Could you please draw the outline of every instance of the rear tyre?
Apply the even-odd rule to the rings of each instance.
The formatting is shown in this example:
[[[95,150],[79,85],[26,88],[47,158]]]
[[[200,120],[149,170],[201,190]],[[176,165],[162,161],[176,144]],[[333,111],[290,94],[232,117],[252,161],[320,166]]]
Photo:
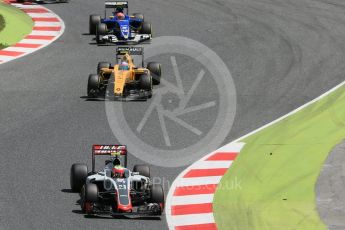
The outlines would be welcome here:
[[[87,165],[83,164],[73,164],[70,171],[70,185],[73,192],[80,192],[81,190],[81,189],[85,183],[85,181],[88,175],[88,170]]]
[[[143,22],[139,32],[141,34],[147,34],[152,35],[152,28],[151,24],[147,22]]]
[[[102,42],[101,36],[108,34],[107,33],[107,25],[103,23],[100,23],[96,25],[96,40],[97,44],[103,43]]]
[[[150,178],[150,170],[149,166],[145,165],[135,165],[133,169],[133,172],[138,172],[139,174],[140,175]]]
[[[89,34],[90,34],[94,35],[96,32],[96,28],[99,23],[101,23],[101,16],[97,15],[90,15],[89,20]]]
[[[97,68],[97,74],[100,74],[101,69],[104,68],[110,68],[111,64],[108,62],[99,62]]]
[[[100,82],[99,75],[97,74],[90,74],[88,79],[87,92],[88,97],[96,97],[99,90],[99,80]]]
[[[146,74],[142,74],[140,77],[140,88],[147,91],[151,91],[152,89],[152,77],[150,75]]]
[[[152,80],[154,85],[158,85],[160,84],[161,76],[161,64],[159,63],[153,62],[149,62],[147,65],[147,69],[151,72]]]

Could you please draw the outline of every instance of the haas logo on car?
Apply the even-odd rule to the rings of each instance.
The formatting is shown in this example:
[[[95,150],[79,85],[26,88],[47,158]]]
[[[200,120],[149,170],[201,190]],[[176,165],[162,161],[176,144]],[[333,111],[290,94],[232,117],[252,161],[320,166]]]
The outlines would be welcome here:
[[[121,28],[122,33],[123,37],[127,39],[129,35],[129,26],[127,25],[122,25]]]

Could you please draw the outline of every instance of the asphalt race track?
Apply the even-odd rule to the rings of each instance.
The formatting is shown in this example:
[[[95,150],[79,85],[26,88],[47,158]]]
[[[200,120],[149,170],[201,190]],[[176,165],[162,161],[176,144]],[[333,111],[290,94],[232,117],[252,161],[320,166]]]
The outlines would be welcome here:
[[[73,0],[68,4],[46,5],[64,20],[66,27],[64,35],[51,45],[33,54],[0,66],[0,110],[1,151],[0,229],[108,229],[112,228],[135,229],[167,229],[165,218],[144,220],[86,218],[78,213],[79,207],[76,203],[79,195],[69,193],[69,171],[71,163],[87,161],[90,165],[91,145],[97,143],[111,144],[117,142],[109,126],[105,112],[105,103],[98,101],[87,101],[82,97],[86,95],[87,74],[94,72],[98,61],[111,60],[114,56],[114,47],[95,46],[88,34],[88,14],[103,12],[103,1],[83,0]],[[237,105],[234,125],[224,144],[281,116],[316,97],[344,80],[345,56],[345,3],[341,0],[301,0],[297,1],[275,0],[244,0],[230,1],[216,0],[212,1],[204,0],[195,1],[187,0],[168,1],[164,0],[130,1],[130,12],[144,12],[147,21],[152,21],[155,36],[171,35],[188,37],[204,44],[217,53],[229,68],[234,81],[237,93]],[[168,168],[152,166],[152,174],[163,177],[167,181],[172,181],[183,168]],[[129,121],[138,121],[142,115],[135,108],[148,106],[150,102],[134,102],[126,113],[130,115]],[[169,76],[173,75],[169,60],[161,57],[165,75]],[[212,113],[200,113],[195,117],[198,122],[212,120]],[[155,129],[146,129],[145,137],[154,137],[160,131]],[[188,60],[176,58],[178,62],[188,71]],[[180,135],[172,123],[167,123],[167,127],[174,131],[171,136]],[[129,161],[131,165],[144,162],[131,155]],[[155,138],[147,140],[157,146],[162,145],[162,140]],[[213,98],[221,97],[222,93],[208,92]],[[186,78],[183,84],[190,86],[194,79]],[[165,100],[166,107],[172,100]],[[206,94],[200,93],[199,97],[204,98]],[[176,140],[184,146],[183,140]]]

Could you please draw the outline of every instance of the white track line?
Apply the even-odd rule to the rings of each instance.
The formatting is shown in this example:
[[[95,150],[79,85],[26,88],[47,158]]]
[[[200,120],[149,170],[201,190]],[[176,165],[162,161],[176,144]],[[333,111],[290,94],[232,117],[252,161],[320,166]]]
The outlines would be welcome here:
[[[24,52],[31,52],[36,50],[36,48],[32,48],[16,47],[10,47],[6,48],[7,51],[11,51]]]
[[[26,13],[32,18],[52,18],[57,16],[53,13]]]
[[[238,142],[264,129],[275,124],[284,119],[300,111],[310,105],[318,101],[327,96],[338,89],[344,85],[345,85],[345,81],[344,81],[318,97],[307,103],[299,107],[285,115],[263,126],[241,137],[231,142],[232,143]]]
[[[210,223],[214,223],[214,218],[212,213],[207,213],[205,214],[195,214],[187,215],[173,216],[171,221],[175,223],[175,226],[179,226],[192,225]]]
[[[61,23],[59,22],[50,22],[40,21],[36,21],[35,24],[35,26],[61,26]]]
[[[44,31],[34,30],[29,34],[34,35],[39,35],[54,36],[58,36],[60,33],[60,31]]]
[[[51,42],[51,40],[47,40],[35,39],[24,39],[20,41],[17,43],[32,44],[43,44],[41,45],[50,44]]]
[[[173,196],[172,201],[173,204],[176,205],[197,204],[204,203],[212,203],[214,195],[215,194],[200,194],[198,195],[178,196]]]
[[[203,185],[218,184],[220,181],[222,177],[220,176],[214,176],[210,177],[203,177],[185,178],[180,178],[178,182],[179,186],[179,187],[186,186],[194,186]]]
[[[232,162],[233,161],[200,161],[196,162],[193,168],[196,169],[202,169],[219,168],[229,168],[231,166]]]

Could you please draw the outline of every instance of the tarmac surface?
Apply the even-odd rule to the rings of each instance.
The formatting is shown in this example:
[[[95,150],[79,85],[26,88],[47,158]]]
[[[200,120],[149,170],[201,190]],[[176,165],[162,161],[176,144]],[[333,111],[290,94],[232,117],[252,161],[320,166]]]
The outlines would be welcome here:
[[[135,229],[167,229],[164,215],[161,220],[153,219],[108,219],[86,218],[79,213],[80,208],[76,203],[79,194],[69,193],[69,172],[72,162],[82,162],[91,163],[91,144],[110,144],[119,142],[106,114],[106,103],[99,101],[89,101],[85,99],[88,74],[96,71],[97,61],[114,60],[114,47],[96,46],[88,34],[88,14],[96,13],[103,14],[104,1],[74,0],[67,4],[46,5],[64,20],[66,27],[65,33],[53,44],[33,54],[0,66],[0,122],[1,150],[0,229],[108,229],[112,228]],[[229,142],[285,114],[320,95],[344,80],[345,42],[345,3],[340,0],[303,0],[297,1],[275,0],[233,0],[229,1],[183,0],[172,1],[162,0],[132,0],[130,4],[130,12],[144,12],[146,21],[152,21],[154,36],[183,36],[200,42],[215,52],[230,70],[232,78],[226,80],[233,82],[236,92],[232,92],[236,103],[233,124],[225,138],[220,137],[218,146]],[[213,110],[209,108],[182,118],[186,123],[166,121],[166,134],[158,115],[152,115],[142,129],[138,128],[146,110],[155,97],[146,102],[124,103],[125,121],[131,129],[139,131],[139,139],[161,151],[183,149],[199,141],[215,123],[225,93],[215,86],[216,81],[210,72],[198,62],[180,54],[168,53],[151,59],[162,62],[164,79],[178,86],[175,66],[179,67],[183,88],[187,91],[193,86],[201,69],[205,69],[205,75],[191,100],[194,105],[215,101]],[[163,178],[164,187],[167,192],[172,181],[186,166],[168,167],[161,165],[151,167],[153,175]],[[166,110],[172,110],[180,105],[177,93],[170,93],[159,103]],[[147,163],[138,153],[129,155],[129,164]],[[173,154],[163,156],[170,160],[178,158]],[[184,123],[190,124],[194,129]]]

